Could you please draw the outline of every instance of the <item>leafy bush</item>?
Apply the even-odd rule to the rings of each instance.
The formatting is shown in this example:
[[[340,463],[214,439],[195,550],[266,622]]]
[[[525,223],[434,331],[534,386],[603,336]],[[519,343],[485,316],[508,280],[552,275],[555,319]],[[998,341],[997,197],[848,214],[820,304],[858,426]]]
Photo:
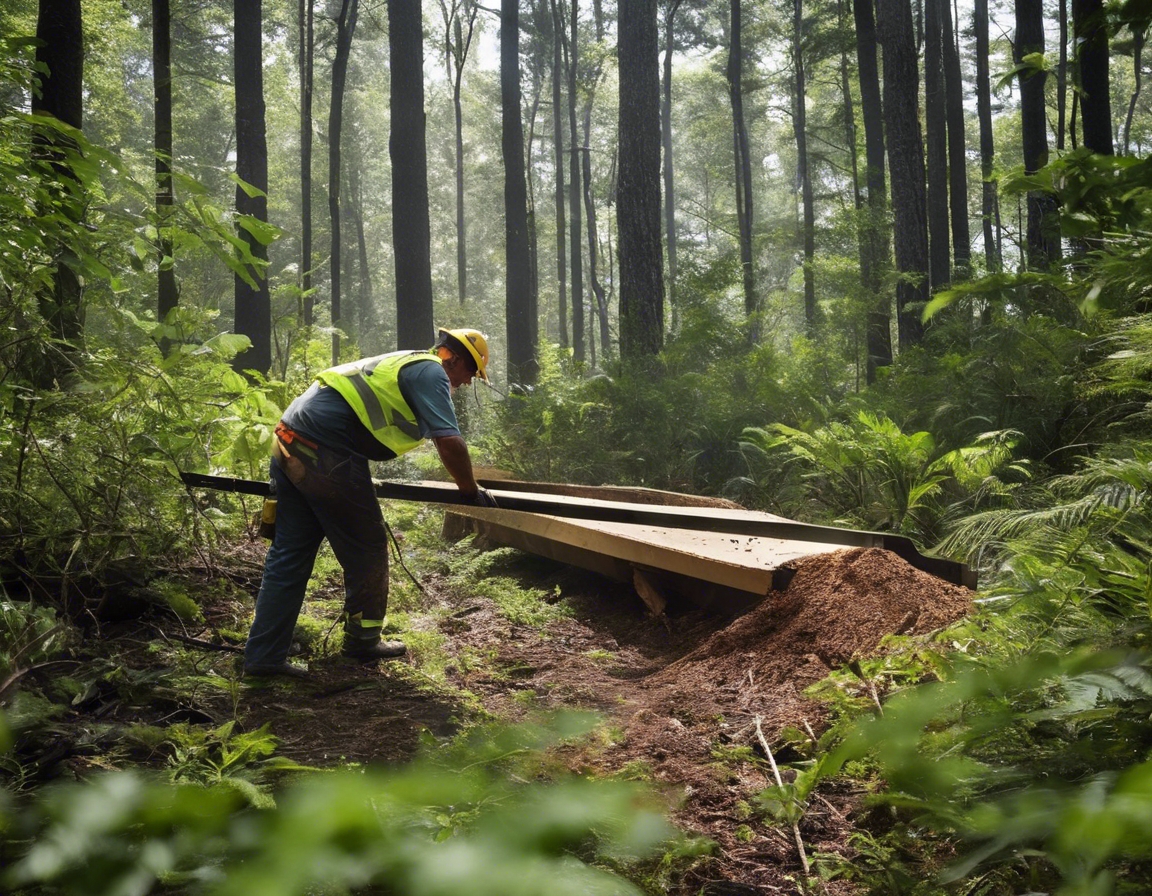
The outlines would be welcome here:
[[[635,861],[649,855],[673,837],[658,805],[634,785],[572,778],[549,785],[523,785],[516,769],[548,744],[589,731],[588,720],[560,719],[547,728],[488,732],[401,769],[330,773],[310,776],[277,792],[275,808],[245,809],[243,796],[229,789],[166,785],[129,772],[106,775],[88,784],[58,788],[11,832],[5,851],[18,853],[2,876],[9,893],[30,893],[44,885],[71,896],[104,896],[111,893],[148,893],[165,884],[187,892],[280,896],[371,887],[377,892],[430,896],[449,894],[623,894],[639,892],[622,878],[597,867],[597,855],[616,862]]]

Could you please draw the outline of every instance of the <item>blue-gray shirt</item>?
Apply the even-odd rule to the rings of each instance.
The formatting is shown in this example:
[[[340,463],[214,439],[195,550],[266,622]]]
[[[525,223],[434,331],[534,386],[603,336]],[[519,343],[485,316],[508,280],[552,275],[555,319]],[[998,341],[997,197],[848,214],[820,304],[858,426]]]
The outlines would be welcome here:
[[[397,455],[378,441],[359,419],[354,410],[338,391],[317,381],[291,403],[282,418],[285,425],[301,435],[329,448],[361,455],[371,460],[389,460]],[[414,413],[422,437],[428,439],[461,435],[452,402],[450,382],[442,366],[430,355],[427,363],[420,361],[407,364],[398,372],[398,383],[401,394]]]

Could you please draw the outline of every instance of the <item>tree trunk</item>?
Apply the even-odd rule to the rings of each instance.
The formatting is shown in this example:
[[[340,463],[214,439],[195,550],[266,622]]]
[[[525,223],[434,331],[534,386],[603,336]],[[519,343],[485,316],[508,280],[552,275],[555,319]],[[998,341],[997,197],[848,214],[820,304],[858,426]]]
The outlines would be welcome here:
[[[505,178],[504,190],[506,253],[506,323],[508,362],[508,383],[525,387],[535,383],[538,370],[535,339],[536,309],[532,301],[524,143],[521,105],[518,0],[501,0],[500,61],[502,149]]]
[[[420,0],[388,0],[390,63],[390,95],[391,125],[389,146],[392,169],[392,219],[395,266],[397,315],[397,340],[399,349],[426,349],[435,339],[435,330],[430,251],[430,231],[423,78],[423,24]]]
[[[932,291],[947,287],[951,278],[951,265],[948,199],[948,171],[947,126],[943,68],[943,33],[941,9],[948,0],[925,0],[924,30],[925,34],[924,65],[924,83],[926,118],[927,212],[929,243],[929,260],[930,286]]]
[[[928,297],[928,242],[927,238],[924,153],[917,107],[919,84],[916,49],[911,10],[908,0],[878,0],[878,32],[884,51],[883,103],[891,185],[896,267],[899,275],[896,292],[899,348],[906,349],[919,343],[924,335],[921,314]]]
[[[603,359],[607,360],[611,353],[607,300],[605,290],[598,278],[598,232],[596,212],[591,182],[590,139],[591,115],[594,96],[590,93],[586,100],[583,116],[583,141],[585,148],[582,154],[583,172],[582,178],[585,210],[588,230],[589,278],[596,301],[596,316],[599,322],[599,335]]]
[[[1146,39],[1146,26],[1133,24],[1131,28],[1133,36],[1133,81],[1134,87],[1130,99],[1124,129],[1123,141],[1124,155],[1130,154],[1130,135],[1135,109],[1139,99],[1142,87],[1142,54]]]
[[[623,360],[658,354],[663,344],[663,284],[660,201],[660,89],[656,0],[621,0],[619,8],[618,41],[619,73],[619,168],[617,188],[617,217],[619,233],[620,282],[620,355]]]
[[[584,305],[583,284],[581,218],[581,179],[580,148],[578,144],[577,109],[578,39],[578,0],[570,0],[570,37],[565,46],[567,63],[569,132],[571,143],[569,158],[569,229],[571,262],[571,296],[573,360],[579,364],[585,361]]]
[[[733,126],[737,215],[738,219],[745,308],[745,314],[749,322],[749,338],[752,343],[759,342],[758,304],[756,296],[752,240],[753,205],[751,169],[746,123],[744,118],[742,98],[742,49],[741,0],[730,0],[731,25],[729,54],[726,73],[733,116]]]
[[[550,0],[552,15],[553,58],[551,75],[552,81],[553,127],[555,183],[554,199],[556,218],[556,257],[558,288],[558,312],[559,342],[562,349],[567,349],[569,345],[567,307],[567,263],[565,197],[563,155],[563,128],[561,78],[562,74],[562,52],[564,25],[558,0]]]
[[[83,61],[84,47],[80,0],[40,0],[38,12],[36,62],[40,70],[40,92],[32,95],[32,112],[48,114],[77,129],[82,128],[83,110]],[[52,347],[53,354],[34,376],[39,386],[50,388],[76,366],[76,356],[83,334],[83,291],[78,274],[64,259],[68,254],[68,246],[58,246],[52,294],[40,297],[40,310],[49,333],[59,344]],[[52,130],[37,135],[35,152],[37,156],[59,162],[61,155],[55,147],[69,147],[73,142]],[[62,212],[78,226],[83,218],[83,201],[64,198]],[[71,170],[61,163],[56,168],[64,197],[73,192],[74,185],[63,186],[64,182],[75,180]]]
[[[1084,147],[1097,154],[1111,156],[1114,152],[1111,113],[1109,73],[1109,42],[1103,0],[1072,0],[1073,25],[1079,86],[1083,100],[1080,104]]]
[[[1059,0],[1057,9],[1059,38],[1059,50],[1056,71],[1056,89],[1057,111],[1056,144],[1058,150],[1063,151],[1065,147],[1067,98],[1068,48],[1068,0]]]
[[[342,318],[341,273],[342,269],[341,146],[343,103],[350,51],[358,14],[358,0],[341,0],[340,12],[336,20],[337,34],[336,51],[333,65],[328,140],[329,171],[328,196],[331,236],[330,264],[332,343],[332,365],[340,363],[340,340],[339,329]]]
[[[172,175],[173,144],[170,15],[168,0],[152,0],[153,75],[154,79],[154,133],[158,269],[158,295],[157,312],[158,320],[163,322],[178,303],[178,293],[174,267],[173,242],[167,225],[174,203]],[[163,355],[168,356],[171,346],[170,339],[163,337],[160,344]]]
[[[242,186],[237,185],[235,202],[237,217],[250,216],[259,222],[267,222],[268,166],[262,72],[262,13],[260,0],[234,4],[234,85],[235,89],[236,167],[238,178],[259,192],[251,197]],[[241,225],[239,235],[257,262],[257,268],[249,271],[251,283],[237,274],[235,281],[235,332],[249,337],[253,345],[234,359],[233,366],[238,371],[251,369],[266,375],[271,365],[271,305],[269,287],[266,275],[267,247]]]
[[[313,0],[299,0],[299,17],[300,47],[298,63],[299,70],[301,103],[300,124],[301,231],[300,274],[299,282],[301,293],[300,320],[306,328],[313,325],[314,302],[312,276],[312,164],[313,142],[313,79],[314,45],[314,11]]]
[[[807,147],[805,69],[803,55],[803,11],[802,0],[793,0],[793,46],[795,79],[794,114],[793,118],[794,132],[797,143],[797,173],[801,189],[802,207],[802,239],[803,253],[804,307],[807,332],[813,336],[817,323],[817,309],[814,278],[815,231],[814,202]]]
[[[1045,72],[1039,68],[1021,70],[1019,77],[1024,170],[1026,175],[1035,174],[1048,163],[1048,148],[1044,101]],[[1047,270],[1059,261],[1061,255],[1060,234],[1056,200],[1050,193],[1034,190],[1028,193],[1028,205],[1026,251],[1028,267],[1033,270]],[[1028,55],[1044,53],[1043,12],[1041,0],[1016,0],[1016,37],[1014,48],[1015,61],[1020,65]]]
[[[1001,271],[1000,235],[998,189],[995,171],[994,139],[991,107],[988,20],[988,0],[975,0],[974,18],[977,76],[976,82],[978,118],[979,122],[982,183],[982,225],[986,266],[989,274]]]
[[[678,329],[678,312],[675,293],[677,272],[677,239],[675,213],[674,165],[671,116],[672,110],[672,58],[674,47],[674,19],[682,0],[669,0],[665,17],[665,46],[663,62],[663,82],[661,116],[661,133],[664,162],[663,167],[665,234],[668,265],[668,299],[671,310],[671,324],[673,333]]]
[[[964,102],[964,92],[959,55],[954,37],[951,10],[946,0],[941,3],[941,14],[948,148],[949,205],[953,245],[954,274],[961,279],[968,279],[971,265],[971,241],[967,203],[968,193]]]
[[[875,383],[877,368],[891,366],[892,354],[890,327],[890,301],[883,289],[884,274],[888,264],[890,245],[887,217],[887,187],[885,175],[885,145],[880,83],[877,60],[876,30],[871,0],[853,0],[853,9],[861,99],[861,110],[865,133],[865,148],[868,213],[863,226],[865,232],[861,260],[861,281],[865,289],[873,298],[867,324],[867,383]]]
[[[452,83],[455,130],[455,154],[454,159],[456,192],[457,274],[458,298],[460,305],[466,304],[467,292],[467,264],[464,177],[462,110],[462,84],[463,72],[474,31],[478,7],[472,0],[454,0],[450,9],[446,0],[441,0],[440,4],[444,19],[445,31],[445,59],[448,78]],[[461,19],[461,4],[467,20],[467,31]]]

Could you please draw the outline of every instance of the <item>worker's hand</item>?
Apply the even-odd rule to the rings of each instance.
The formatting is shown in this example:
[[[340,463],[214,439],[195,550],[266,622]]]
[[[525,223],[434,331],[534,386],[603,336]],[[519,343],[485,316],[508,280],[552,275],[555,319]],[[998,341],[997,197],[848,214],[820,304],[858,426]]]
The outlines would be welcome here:
[[[493,495],[486,489],[481,487],[473,497],[473,503],[477,506],[481,507],[498,508],[498,505]]]

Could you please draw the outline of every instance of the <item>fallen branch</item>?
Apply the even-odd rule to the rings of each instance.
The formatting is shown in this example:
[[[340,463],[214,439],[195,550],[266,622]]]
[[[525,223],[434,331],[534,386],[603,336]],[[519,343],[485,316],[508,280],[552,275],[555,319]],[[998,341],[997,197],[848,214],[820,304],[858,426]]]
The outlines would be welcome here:
[[[230,652],[240,654],[244,652],[242,648],[226,644],[219,644],[183,635],[167,633],[155,625],[151,627],[165,640],[173,640],[203,649],[208,650],[226,652]]]
[[[762,730],[762,719],[758,714],[755,718],[755,728],[758,740],[768,759],[777,786],[783,788],[783,783],[772,752]],[[797,821],[792,821],[792,829],[802,867],[806,876],[810,873],[810,866]]]

